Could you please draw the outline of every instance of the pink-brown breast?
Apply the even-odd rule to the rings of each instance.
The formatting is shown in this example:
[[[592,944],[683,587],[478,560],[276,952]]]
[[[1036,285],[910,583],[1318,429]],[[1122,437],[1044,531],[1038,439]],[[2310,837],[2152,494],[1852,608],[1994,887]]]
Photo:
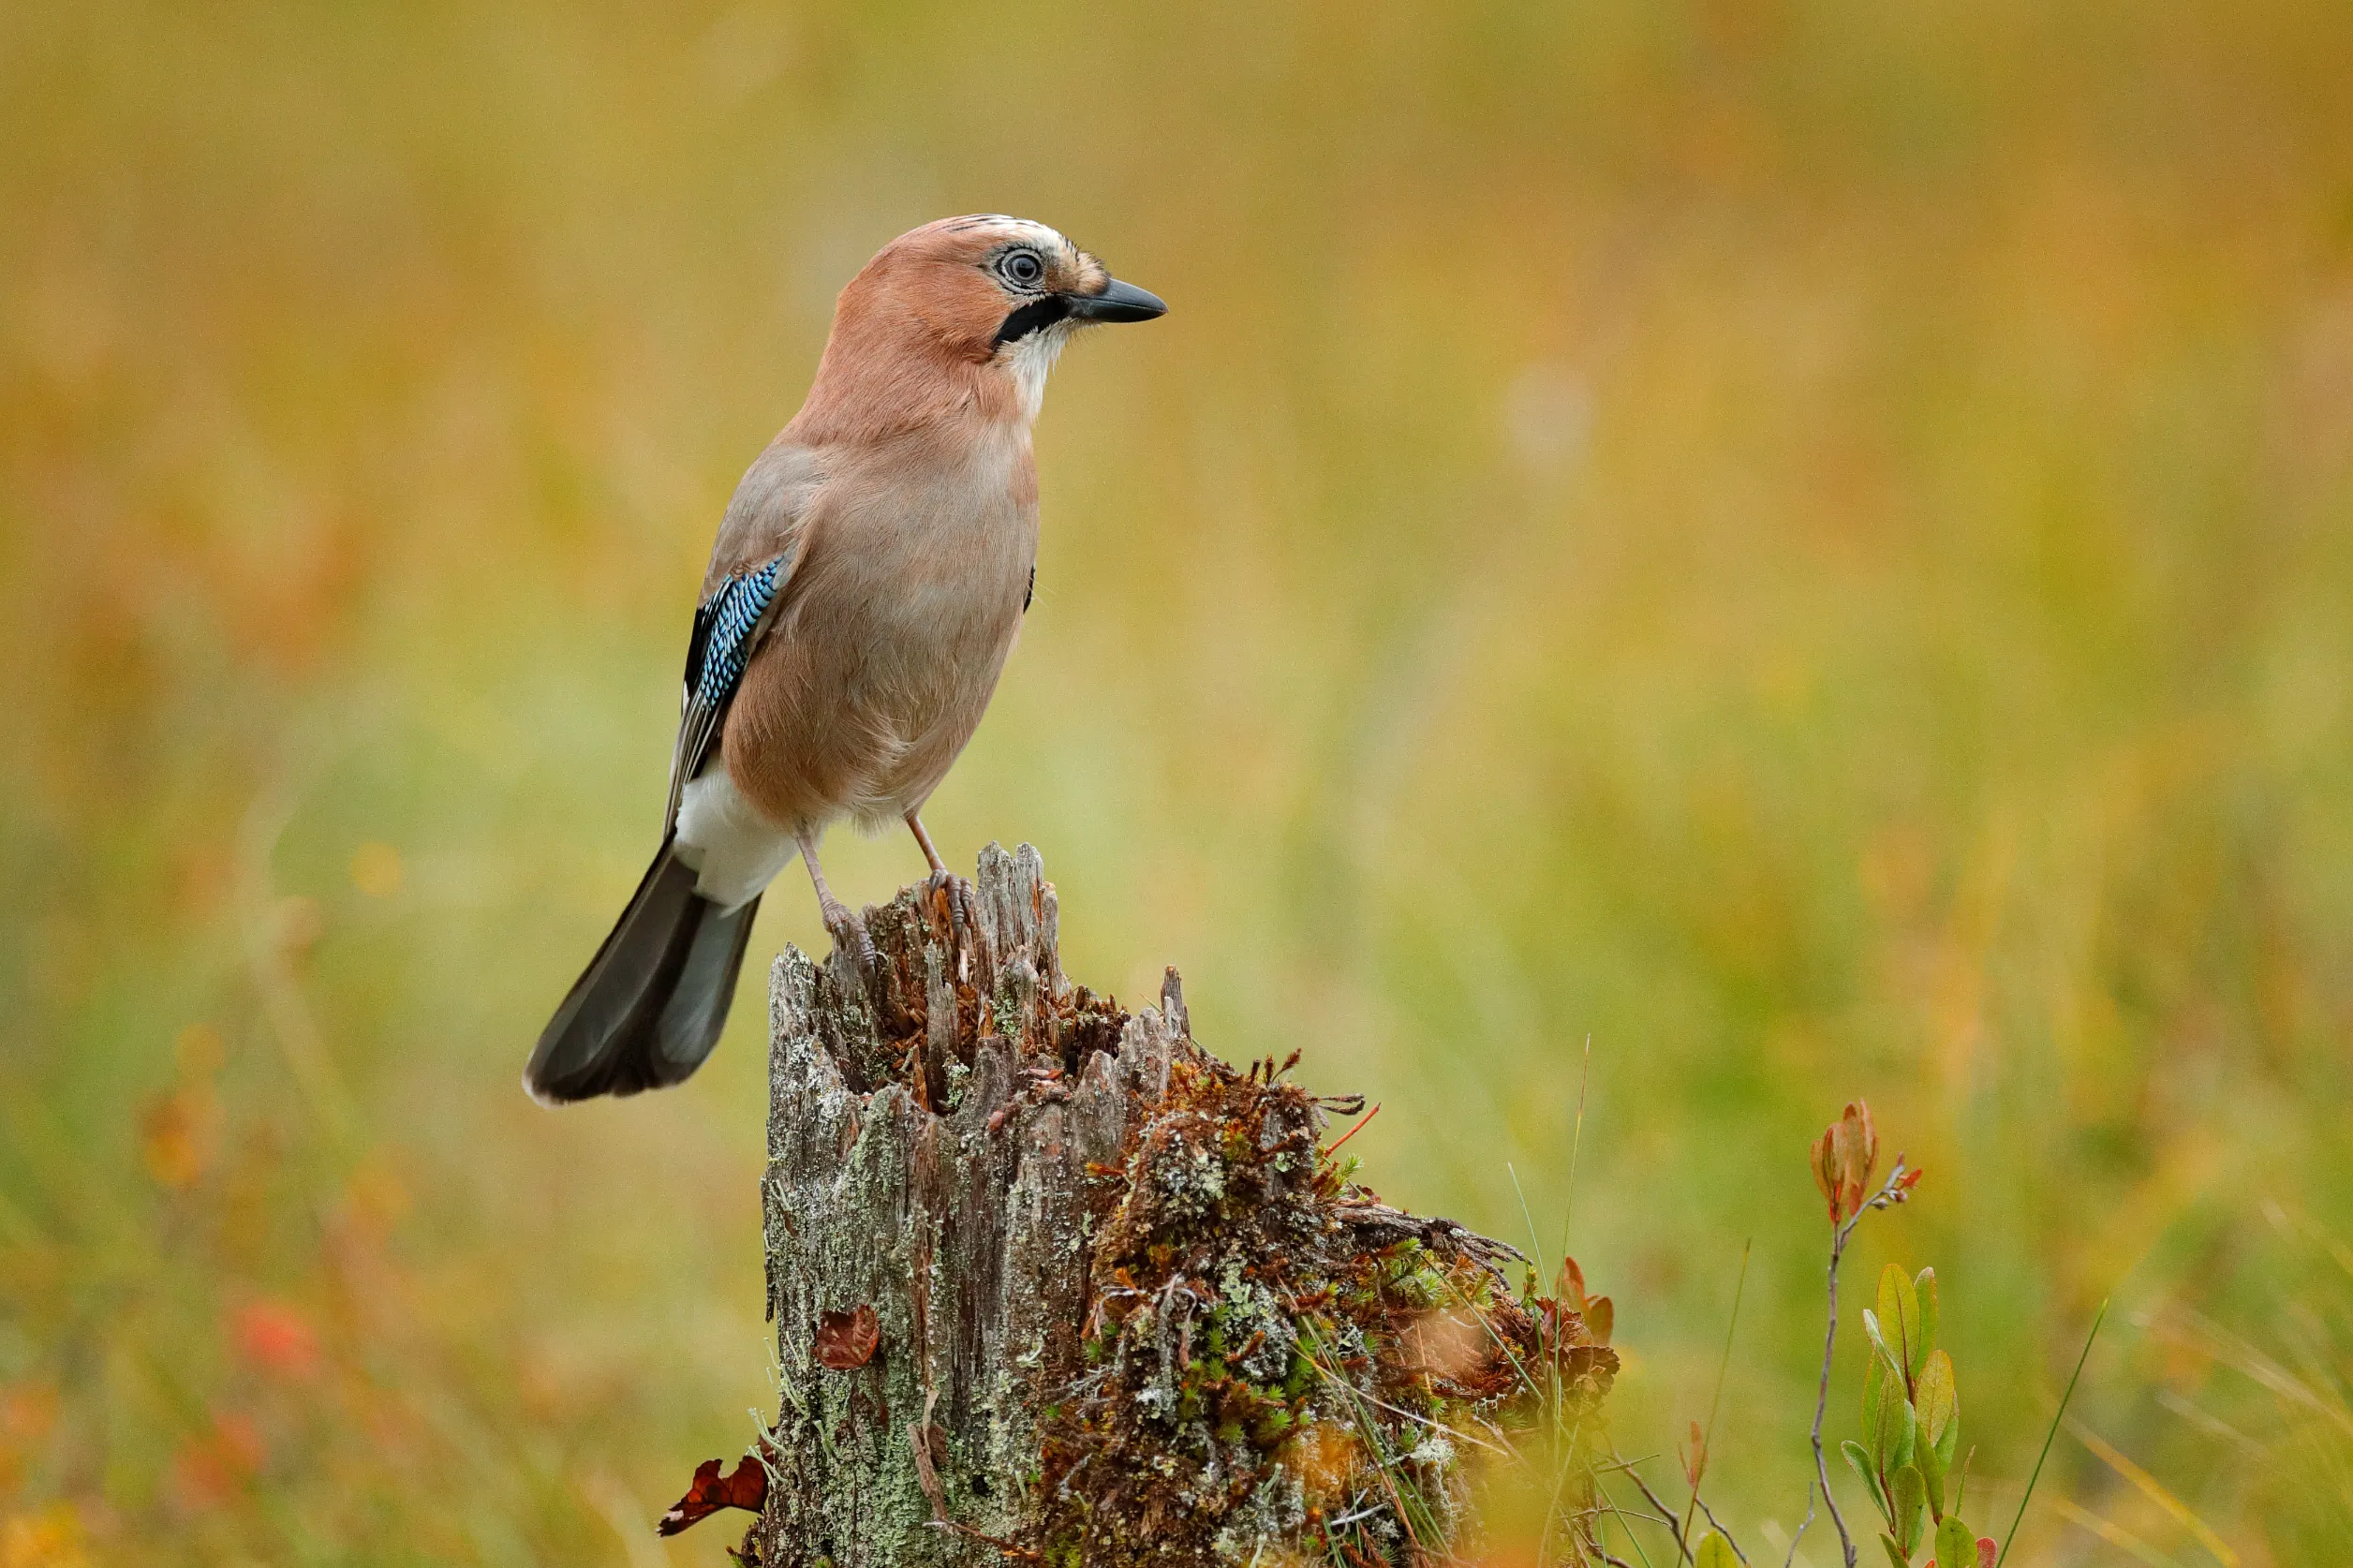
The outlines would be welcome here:
[[[844,815],[881,823],[919,806],[946,773],[980,721],[1018,630],[1037,540],[1036,480],[1026,426],[972,416],[821,453],[826,478],[811,501],[783,612],[746,674],[726,723],[723,754],[733,781],[764,813],[788,828],[813,827]]]

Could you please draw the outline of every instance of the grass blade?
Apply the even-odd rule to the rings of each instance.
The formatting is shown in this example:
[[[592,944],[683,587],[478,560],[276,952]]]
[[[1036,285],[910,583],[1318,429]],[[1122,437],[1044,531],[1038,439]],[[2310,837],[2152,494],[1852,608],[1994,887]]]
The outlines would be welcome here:
[[[1715,1382],[1708,1419],[1702,1434],[1701,1448],[1703,1456],[1712,1457],[1712,1440],[1724,1385],[1728,1370],[1753,1246],[1752,1239],[1745,1241],[1723,1351]],[[1700,1485],[1694,1480],[1682,1522],[1682,1534],[1688,1541],[1698,1502]]]
[[[2094,1319],[2076,1365],[2054,1414],[2013,1521],[1996,1561],[1996,1568],[2002,1568],[2028,1504],[2094,1342],[2103,1324],[2109,1303],[2105,1297]]]
[[[1563,1212],[1560,1251],[1564,1259],[1571,1255],[1571,1223],[1590,1078],[1591,1038],[1590,1032],[1585,1039],[1579,1087],[1567,1176],[1567,1188],[1563,1200]]]

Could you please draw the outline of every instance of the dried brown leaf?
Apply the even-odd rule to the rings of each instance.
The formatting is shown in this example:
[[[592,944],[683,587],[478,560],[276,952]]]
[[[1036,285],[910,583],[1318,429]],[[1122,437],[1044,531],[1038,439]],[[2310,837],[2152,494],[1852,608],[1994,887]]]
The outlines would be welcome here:
[[[721,1477],[722,1459],[704,1460],[698,1468],[688,1492],[657,1522],[657,1534],[666,1537],[675,1535],[712,1514],[727,1508],[739,1508],[758,1513],[764,1505],[768,1485],[767,1472],[756,1457],[747,1456],[739,1461],[733,1473]]]
[[[1597,1345],[1606,1346],[1609,1342],[1614,1325],[1614,1306],[1610,1297],[1597,1296],[1588,1300],[1583,1316],[1590,1338]]]
[[[879,1344],[879,1321],[872,1306],[863,1304],[851,1312],[829,1311],[822,1313],[813,1344],[813,1354],[820,1365],[832,1371],[851,1371],[865,1367],[872,1357]]]
[[[1843,1218],[1842,1198],[1843,1182],[1838,1156],[1838,1129],[1833,1124],[1810,1147],[1810,1165],[1818,1190],[1827,1203],[1831,1222],[1837,1225]]]

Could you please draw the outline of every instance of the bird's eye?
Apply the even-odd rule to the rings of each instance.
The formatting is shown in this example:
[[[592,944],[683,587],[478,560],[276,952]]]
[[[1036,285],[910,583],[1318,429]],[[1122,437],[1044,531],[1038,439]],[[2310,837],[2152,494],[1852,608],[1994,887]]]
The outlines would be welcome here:
[[[1025,249],[1016,249],[1007,254],[999,262],[999,273],[1005,279],[1018,287],[1028,288],[1036,286],[1043,277],[1044,270],[1043,263],[1036,253]]]

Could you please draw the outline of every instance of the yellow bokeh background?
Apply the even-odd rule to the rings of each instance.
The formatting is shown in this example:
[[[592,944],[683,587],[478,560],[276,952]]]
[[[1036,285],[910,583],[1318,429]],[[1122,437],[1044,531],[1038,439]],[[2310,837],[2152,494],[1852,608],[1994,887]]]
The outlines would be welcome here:
[[[1384,1105],[1351,1149],[1384,1195],[1580,1263],[1618,1305],[1620,1448],[1664,1456],[1709,1403],[1744,1243],[1754,1244],[1709,1477],[1720,1514],[1760,1554],[1804,1514],[1824,1225],[1803,1150],[1852,1095],[1928,1176],[1913,1206],[1867,1227],[1851,1267],[1936,1265],[1988,1529],[2006,1516],[2093,1308],[2117,1300],[2075,1410],[2251,1562],[2342,1561],[2348,1281],[2329,1250],[2353,1217],[2353,11],[2333,0],[2124,6],[2033,0],[1585,0],[1562,5],[287,4],[30,0],[0,14],[0,1562],[723,1563],[724,1522],[659,1546],[646,1527],[705,1457],[742,1452],[768,1386],[757,1224],[764,1100],[760,967],[823,933],[796,868],[765,904],[729,1037],[683,1089],[550,1114],[519,1092],[521,1060],[652,851],[694,586],[732,484],[804,392],[838,286],[888,237],[945,213],[1008,210],[1058,225],[1172,303],[1165,321],[1089,335],[1058,369],[1038,436],[1045,525],[1035,608],[985,726],[927,815],[945,853],[1033,840],[1059,888],[1071,972],[1138,1001],[1179,965],[1201,1038],[1234,1059],[1304,1049],[1303,1078]],[[2085,1516],[2184,1564],[2207,1548],[2153,1495],[2063,1436],[2020,1543],[2027,1561],[2125,1561]],[[922,868],[910,842],[835,837],[828,868],[846,895],[878,901]],[[2293,1376],[2336,1420],[2247,1376],[2245,1352]],[[1829,1431],[1850,1434],[1860,1353],[1847,1342]]]

